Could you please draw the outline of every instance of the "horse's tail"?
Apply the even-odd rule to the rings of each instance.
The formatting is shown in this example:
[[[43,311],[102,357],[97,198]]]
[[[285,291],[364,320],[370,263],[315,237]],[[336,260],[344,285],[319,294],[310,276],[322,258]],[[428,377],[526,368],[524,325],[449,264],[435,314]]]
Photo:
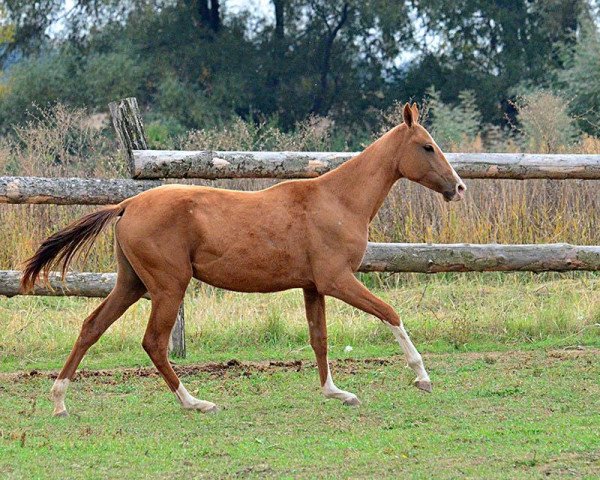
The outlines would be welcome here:
[[[21,293],[27,293],[32,290],[36,281],[43,271],[43,279],[47,282],[49,270],[62,263],[62,275],[64,275],[73,257],[84,249],[88,251],[97,237],[109,222],[123,213],[124,205],[121,204],[107,207],[89,214],[74,222],[62,230],[44,240],[34,255],[25,262],[24,269],[20,285]]]

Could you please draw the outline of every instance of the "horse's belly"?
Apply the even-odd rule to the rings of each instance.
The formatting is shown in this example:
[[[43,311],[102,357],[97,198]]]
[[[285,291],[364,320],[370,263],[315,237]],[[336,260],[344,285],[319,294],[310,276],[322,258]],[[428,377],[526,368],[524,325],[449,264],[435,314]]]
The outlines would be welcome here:
[[[257,248],[252,251],[227,252],[218,256],[205,252],[198,252],[193,262],[194,277],[206,283],[225,289],[246,292],[270,292],[296,288],[308,287],[312,284],[308,262],[302,260],[284,249],[263,249]]]

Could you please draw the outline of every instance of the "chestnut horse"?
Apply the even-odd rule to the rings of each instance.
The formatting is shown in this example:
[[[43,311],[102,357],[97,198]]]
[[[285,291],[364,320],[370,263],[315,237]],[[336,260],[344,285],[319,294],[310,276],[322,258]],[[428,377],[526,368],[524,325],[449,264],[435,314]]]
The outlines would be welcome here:
[[[318,178],[283,182],[261,191],[244,192],[195,186],[171,185],[156,188],[88,215],[46,239],[25,265],[21,286],[23,291],[30,291],[41,274],[61,263],[64,273],[74,255],[91,244],[104,227],[113,219],[120,217],[115,227],[115,248],[118,266],[117,282],[111,293],[84,322],[79,336],[51,391],[55,415],[67,416],[64,400],[67,387],[84,355],[114,321],[147,292],[151,296],[152,308],[142,346],[184,408],[210,412],[217,410],[216,404],[194,398],[185,388],[169,363],[167,353],[170,334],[187,287],[192,277],[217,287],[242,292],[272,292],[295,288],[303,288],[311,345],[315,352],[322,391],[325,397],[338,399],[349,405],[360,404],[355,394],[336,388],[328,365],[325,296],[332,296],[379,318],[389,326],[416,375],[415,386],[430,393],[431,383],[423,362],[393,308],[375,296],[353,276],[361,263],[368,242],[368,227],[394,183],[403,176],[442,194],[446,201],[461,200],[465,186],[429,133],[418,122],[419,113],[416,105],[405,104],[403,111],[403,123],[389,131],[358,155],[334,170]]]

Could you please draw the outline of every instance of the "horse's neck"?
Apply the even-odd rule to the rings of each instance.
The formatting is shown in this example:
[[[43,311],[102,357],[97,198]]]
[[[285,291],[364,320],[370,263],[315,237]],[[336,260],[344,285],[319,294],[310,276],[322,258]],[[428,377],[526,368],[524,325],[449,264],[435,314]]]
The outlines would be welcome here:
[[[377,213],[393,185],[400,177],[397,167],[396,155],[399,149],[392,144],[393,138],[390,132],[372,144],[360,154],[321,178],[324,185],[334,193],[347,208],[359,217],[370,222]]]

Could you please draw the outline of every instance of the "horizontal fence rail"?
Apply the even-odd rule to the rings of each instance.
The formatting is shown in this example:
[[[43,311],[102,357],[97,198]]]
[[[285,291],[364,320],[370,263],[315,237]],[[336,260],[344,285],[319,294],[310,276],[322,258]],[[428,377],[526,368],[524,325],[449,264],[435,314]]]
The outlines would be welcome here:
[[[284,179],[316,177],[334,169],[358,154],[358,152],[320,152],[196,151],[140,150],[133,150],[132,176],[136,179],[181,178],[223,179],[230,178],[273,178]],[[468,179],[482,178],[499,179],[600,179],[600,155],[576,154],[477,153],[449,153],[445,155],[461,177]]]
[[[58,272],[51,272],[48,279],[50,286],[48,286],[41,281],[36,285],[35,290],[31,295],[42,296],[75,296],[95,298],[104,298],[110,293],[116,283],[117,273],[95,273],[91,272],[73,273],[65,274],[64,280]],[[20,279],[22,274],[20,271],[10,270],[0,271],[0,294],[9,297],[20,295],[19,288]]]
[[[154,180],[103,179],[61,178],[27,177],[11,177],[5,176],[0,178],[0,203],[25,204],[88,205],[96,205],[115,204],[144,191],[161,185],[165,182]]]
[[[515,245],[437,244],[415,244],[369,243],[365,256],[359,269],[362,272],[414,272],[429,273],[452,272],[519,271],[535,272],[585,270],[600,270],[600,246],[575,246],[567,244]],[[32,294],[36,295],[59,296],[106,297],[114,286],[116,279],[116,273],[69,273],[64,280],[55,272],[49,276],[51,289],[40,283]],[[21,273],[17,271],[0,271],[0,295],[11,296],[20,295],[19,284]]]

